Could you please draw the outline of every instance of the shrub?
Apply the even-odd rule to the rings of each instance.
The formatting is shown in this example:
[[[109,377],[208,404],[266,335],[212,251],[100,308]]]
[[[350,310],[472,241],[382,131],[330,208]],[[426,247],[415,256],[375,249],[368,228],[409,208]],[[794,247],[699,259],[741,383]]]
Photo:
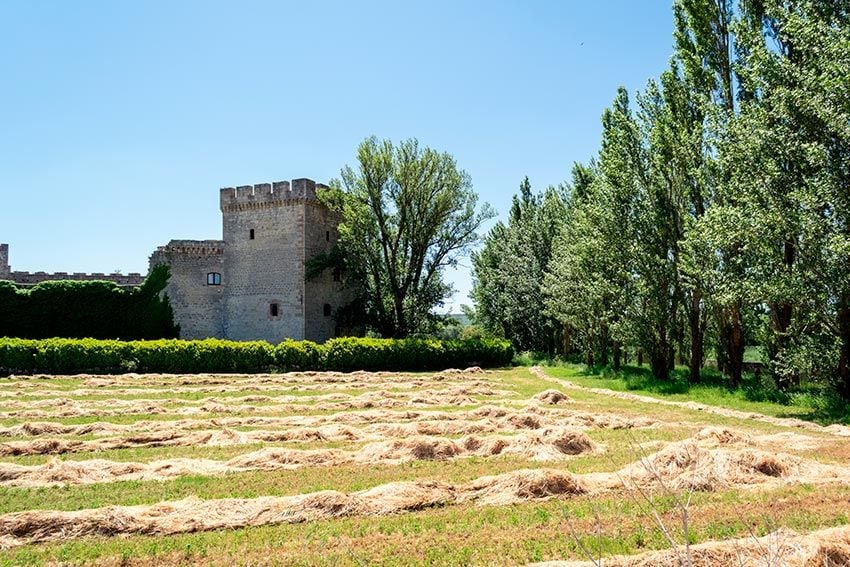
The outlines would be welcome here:
[[[241,342],[212,339],[187,341],[172,339],[129,341],[86,339],[33,339],[0,338],[0,374],[41,372],[54,374],[124,372],[165,372],[169,373],[290,371],[295,370],[423,370],[474,365],[485,366],[502,366],[510,364],[514,352],[509,342],[490,339],[441,341],[421,339],[384,339],[347,337],[330,340],[321,345],[308,341],[287,340],[275,346],[263,341]]]

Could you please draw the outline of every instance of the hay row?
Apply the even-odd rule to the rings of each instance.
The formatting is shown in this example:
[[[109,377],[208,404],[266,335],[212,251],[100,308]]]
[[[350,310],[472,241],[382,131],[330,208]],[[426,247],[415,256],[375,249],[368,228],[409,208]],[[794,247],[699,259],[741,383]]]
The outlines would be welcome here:
[[[28,389],[5,389],[0,392],[0,401],[11,408],[16,398],[68,398],[109,395],[118,396],[135,396],[157,394],[172,394],[177,395],[184,394],[217,394],[249,391],[262,392],[304,392],[304,395],[293,396],[291,401],[302,399],[335,399],[322,396],[343,396],[347,394],[323,394],[323,392],[338,390],[341,386],[334,384],[300,385],[270,384],[238,384],[193,387],[187,386],[174,386],[158,388],[148,387],[108,387],[64,389],[60,390]],[[490,383],[480,380],[464,383],[447,382],[439,383],[439,388],[435,388],[435,383],[424,380],[416,380],[383,385],[391,386],[394,390],[412,392],[427,388],[431,391],[455,395],[512,396],[514,392],[501,389],[495,391]],[[346,389],[352,390],[373,388],[376,384],[364,382],[353,382],[345,385]],[[31,402],[44,400],[27,400]]]
[[[845,567],[850,565],[850,525],[816,531],[803,535],[784,528],[762,537],[749,537],[730,540],[708,542],[691,546],[688,552],[682,545],[675,549],[648,552],[632,556],[616,556],[586,561],[552,561],[532,564],[536,567],[591,567],[603,564],[607,567],[660,567],[689,564],[695,567],[739,566],[745,567],[784,566],[815,567]]]
[[[428,437],[420,437],[373,442],[356,451],[345,451],[337,449],[304,450],[285,448],[265,448],[223,461],[181,458],[158,460],[147,463],[133,462],[118,462],[98,459],[82,461],[65,461],[53,459],[42,465],[24,466],[11,463],[0,463],[0,485],[26,488],[61,485],[74,485],[136,480],[141,481],[165,480],[186,475],[199,475],[210,476],[258,470],[288,470],[309,466],[332,466],[348,464],[394,465],[415,460],[446,460],[473,456],[488,457],[499,455],[511,455],[539,461],[555,461],[599,449],[583,432],[570,429],[551,429],[525,433],[511,437],[483,437],[470,436],[460,440]]]
[[[20,409],[0,412],[0,418],[44,419],[66,417],[102,417],[120,415],[167,414],[180,415],[194,415],[210,413],[289,413],[310,411],[344,411],[353,409],[443,406],[466,406],[479,405],[479,401],[463,395],[432,393],[425,394],[417,393],[405,394],[381,392],[370,392],[356,397],[345,394],[327,395],[345,401],[327,401],[311,403],[314,399],[297,396],[286,396],[274,397],[255,395],[230,398],[207,398],[199,400],[157,399],[131,399],[75,400],[67,398],[29,402],[18,401],[2,405]],[[302,403],[275,403],[287,398],[292,398]],[[236,405],[240,402],[264,403],[260,406],[248,404]]]
[[[0,427],[0,438],[23,438],[46,436],[118,435],[126,432],[141,433],[150,433],[199,430],[217,427],[258,427],[278,429],[289,427],[304,427],[338,423],[353,425],[364,425],[380,423],[387,427],[426,421],[431,422],[443,421],[450,422],[505,418],[508,426],[537,427],[547,425],[559,425],[592,429],[602,428],[607,429],[648,428],[658,426],[658,422],[646,418],[626,419],[616,415],[541,408],[532,406],[518,412],[512,409],[487,405],[473,410],[446,411],[438,410],[407,410],[371,409],[331,414],[276,416],[230,416],[207,418],[186,418],[170,420],[140,420],[132,423],[122,424],[104,421],[70,425],[52,421],[30,421],[7,427]]]
[[[501,475],[482,477],[466,484],[456,485],[435,481],[395,482],[348,494],[335,491],[324,491],[297,496],[207,500],[190,499],[139,506],[114,506],[76,511],[28,511],[0,515],[0,548],[8,548],[24,544],[73,539],[89,536],[110,536],[139,534],[155,536],[243,527],[303,522],[350,516],[376,516],[465,503],[484,505],[503,505],[558,496],[568,496],[586,493],[586,489],[581,480],[566,472],[547,469],[513,471]]]
[[[525,470],[477,479],[464,485],[455,486],[433,481],[394,483],[348,495],[333,491],[279,498],[233,499],[204,501],[192,500],[133,507],[116,506],[75,512],[43,511],[18,512],[0,516],[0,545],[8,546],[94,535],[142,534],[161,535],[214,529],[308,521],[351,515],[370,515],[416,510],[432,506],[466,502],[491,505],[502,505],[556,495],[568,495],[638,488],[673,490],[710,490],[795,483],[850,482],[850,472],[839,466],[819,464],[788,455],[745,448],[731,448],[720,442],[712,449],[701,447],[693,440],[675,443],[616,472],[575,475],[553,470]],[[254,455],[259,464],[268,462],[268,455]],[[321,461],[323,453],[317,452],[312,457]],[[443,449],[432,446],[429,450],[436,453]]]
[[[33,384],[37,387],[40,380],[68,378],[83,381],[84,385],[92,387],[106,387],[119,385],[134,386],[138,385],[157,386],[208,385],[231,384],[238,381],[244,385],[257,384],[330,384],[337,385],[361,382],[372,385],[421,380],[425,384],[458,382],[466,384],[492,373],[477,367],[471,367],[466,369],[449,369],[435,373],[413,373],[382,371],[373,372],[357,371],[346,373],[331,371],[310,371],[275,374],[238,374],[216,373],[186,374],[150,373],[144,374],[130,373],[110,375],[92,374],[58,375],[14,375],[10,377],[11,384]]]
[[[621,392],[603,388],[593,388],[582,386],[565,380],[549,377],[541,367],[535,366],[530,369],[534,375],[549,382],[555,382],[564,387],[587,391],[598,394],[625,400],[676,407],[709,413],[725,417],[762,422],[785,427],[798,428],[844,437],[850,437],[850,426],[835,424],[824,426],[808,421],[795,418],[779,418],[754,412],[749,412],[708,405],[692,401],[684,402],[662,399],[625,392]]]
[[[97,433],[114,435],[81,440],[58,437],[38,437],[0,443],[0,456],[51,455],[144,447],[183,446],[220,446],[276,442],[365,441],[423,436],[475,435],[558,427],[576,429],[654,427],[659,423],[644,419],[628,420],[615,415],[553,412],[534,407],[516,411],[487,406],[457,415],[446,413],[434,417],[425,412],[396,412],[397,417],[407,416],[412,419],[406,422],[362,421],[349,415],[282,418],[267,417],[221,418],[212,420],[144,421],[144,428],[138,424],[113,424],[101,422],[92,424],[71,425],[35,422],[7,428],[6,433],[89,435]],[[265,425],[277,425],[278,429],[256,429],[237,431],[232,427]],[[199,429],[211,425],[216,428]]]

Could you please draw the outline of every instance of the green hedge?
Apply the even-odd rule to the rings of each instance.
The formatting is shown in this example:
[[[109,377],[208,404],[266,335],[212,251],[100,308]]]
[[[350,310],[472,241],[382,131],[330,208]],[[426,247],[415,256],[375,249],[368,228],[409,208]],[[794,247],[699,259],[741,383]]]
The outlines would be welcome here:
[[[0,335],[34,339],[54,337],[117,339],[132,340],[178,337],[179,329],[174,325],[172,310],[166,298],[160,296],[169,278],[169,267],[162,265],[154,268],[142,284],[136,287],[121,286],[109,281],[74,281],[62,280],[42,282],[31,287],[20,287],[9,281],[0,281]]]
[[[150,341],[129,341],[86,339],[32,339],[0,338],[0,375],[33,373],[66,374],[72,373],[141,372],[193,373],[204,372],[256,372],[306,370],[428,370],[475,365],[489,367],[510,365],[514,352],[509,342],[494,340],[463,340],[445,341],[414,339],[377,339],[348,337],[329,340],[324,344],[287,340],[275,346],[263,341],[239,342],[211,339],[196,341],[165,339]]]

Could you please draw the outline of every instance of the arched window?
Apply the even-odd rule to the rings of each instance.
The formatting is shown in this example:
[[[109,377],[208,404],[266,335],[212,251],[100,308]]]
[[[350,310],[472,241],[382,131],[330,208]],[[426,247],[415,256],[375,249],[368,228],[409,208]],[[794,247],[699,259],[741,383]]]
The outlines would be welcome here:
[[[221,273],[212,272],[207,274],[207,285],[214,285],[216,286],[221,285]]]

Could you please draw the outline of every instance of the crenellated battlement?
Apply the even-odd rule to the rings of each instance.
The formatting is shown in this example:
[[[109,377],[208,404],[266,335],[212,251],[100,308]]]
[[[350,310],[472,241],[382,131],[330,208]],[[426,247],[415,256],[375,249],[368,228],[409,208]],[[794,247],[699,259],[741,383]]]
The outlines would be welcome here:
[[[167,252],[179,254],[196,255],[223,255],[225,246],[224,241],[220,240],[196,240],[174,239],[167,244],[157,247],[156,252]]]
[[[149,258],[149,266],[151,269],[155,266],[161,264],[166,264],[171,265],[176,256],[185,258],[214,257],[220,257],[224,255],[225,249],[224,241],[219,240],[197,240],[175,239],[164,245],[158,246]]]
[[[78,273],[56,272],[51,273],[40,271],[36,272],[20,271],[11,271],[8,261],[9,247],[6,243],[0,245],[0,280],[9,280],[19,285],[32,285],[47,281],[67,280],[78,281],[111,281],[120,285],[139,286],[146,277],[139,273],[123,274],[116,272],[110,274],[100,273]]]
[[[132,286],[139,286],[146,277],[139,273],[131,273],[127,274],[115,273],[108,274],[104,273],[76,273],[58,272],[50,273],[42,272],[12,271],[7,279],[12,280],[15,284],[26,285],[32,285],[48,281],[66,280],[79,281],[110,281],[119,285]]]
[[[317,189],[327,188],[327,186],[306,178],[301,178],[290,181],[281,181],[233,187],[220,188],[220,208],[222,212],[229,212],[258,209],[300,202],[317,200],[316,193]]]

